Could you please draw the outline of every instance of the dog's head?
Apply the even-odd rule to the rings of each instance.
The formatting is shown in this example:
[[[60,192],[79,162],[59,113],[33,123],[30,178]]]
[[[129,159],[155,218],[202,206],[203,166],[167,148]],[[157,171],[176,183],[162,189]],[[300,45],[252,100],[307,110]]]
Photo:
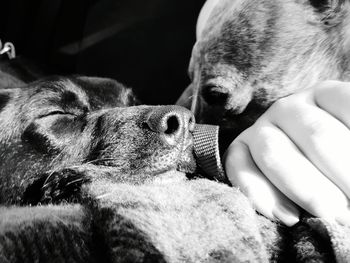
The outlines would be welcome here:
[[[119,174],[133,182],[143,179],[142,175],[154,175],[171,170],[177,170],[185,172],[191,172],[195,169],[195,165],[192,154],[192,136],[190,132],[194,126],[194,120],[192,114],[187,110],[178,106],[134,106],[135,100],[131,90],[126,88],[114,80],[98,78],[78,77],[65,78],[61,77],[55,77],[47,79],[40,80],[18,88],[0,90],[0,202],[12,202],[19,201],[25,189],[37,179],[39,175],[46,171],[51,171],[83,164],[88,164],[111,169],[117,182]]]
[[[322,80],[329,79],[350,80],[350,0],[323,1],[307,0],[264,0],[260,1],[248,0],[208,0],[204,6],[199,17],[197,27],[197,41],[193,48],[189,71],[192,83],[180,99],[178,104],[195,109],[197,122],[208,123],[220,125],[225,132],[229,142],[243,130],[252,124],[275,100],[293,93],[298,90],[307,88]]]

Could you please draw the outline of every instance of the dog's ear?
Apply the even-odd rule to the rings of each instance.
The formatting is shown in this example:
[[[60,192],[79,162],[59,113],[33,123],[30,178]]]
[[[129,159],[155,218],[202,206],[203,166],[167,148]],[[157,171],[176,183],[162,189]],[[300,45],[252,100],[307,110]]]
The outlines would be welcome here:
[[[93,77],[81,76],[77,76],[72,80],[77,84],[89,95],[92,106],[94,109],[94,106],[103,107],[123,107],[139,105],[140,104],[138,100],[133,92],[131,88],[127,88],[121,83],[113,79],[107,78]]]
[[[347,10],[350,3],[350,1],[348,0],[309,0],[309,4],[314,7],[316,12],[319,17],[320,20],[324,25],[329,27],[334,26],[340,23],[344,18],[344,14]]]

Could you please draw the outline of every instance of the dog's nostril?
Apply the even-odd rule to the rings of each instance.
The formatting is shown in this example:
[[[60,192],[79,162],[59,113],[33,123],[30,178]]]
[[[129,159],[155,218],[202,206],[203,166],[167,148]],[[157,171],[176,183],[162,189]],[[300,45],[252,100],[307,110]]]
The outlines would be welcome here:
[[[185,140],[189,137],[189,133],[194,130],[195,122],[193,114],[188,110],[182,107],[169,105],[171,106],[164,106],[152,107],[147,116],[145,121],[142,127],[150,130],[154,132],[158,133],[159,138],[165,142],[169,145],[175,145],[181,141]]]
[[[228,100],[229,96],[228,92],[219,87],[210,85],[206,86],[204,86],[201,91],[201,95],[204,100],[210,105],[217,106],[221,106],[225,105]]]
[[[168,118],[166,122],[166,126],[167,124],[166,130],[164,132],[165,134],[170,135],[176,132],[179,128],[180,124],[177,116],[174,115],[169,117]]]

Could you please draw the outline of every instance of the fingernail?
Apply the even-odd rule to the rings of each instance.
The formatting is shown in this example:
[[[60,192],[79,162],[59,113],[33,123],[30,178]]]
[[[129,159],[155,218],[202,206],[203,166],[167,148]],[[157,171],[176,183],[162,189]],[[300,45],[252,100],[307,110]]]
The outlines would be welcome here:
[[[299,214],[300,214],[298,209],[295,205],[288,203],[284,204],[279,204],[275,209],[273,212],[273,215],[278,219],[288,226],[292,226],[297,223],[299,222]]]

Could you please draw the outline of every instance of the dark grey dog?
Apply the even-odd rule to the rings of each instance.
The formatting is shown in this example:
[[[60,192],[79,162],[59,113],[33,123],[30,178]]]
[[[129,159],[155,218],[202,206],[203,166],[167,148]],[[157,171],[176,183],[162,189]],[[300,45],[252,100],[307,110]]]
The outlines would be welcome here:
[[[194,127],[193,115],[187,110],[178,106],[135,106],[136,100],[131,90],[114,80],[94,77],[52,77],[26,82],[23,73],[8,72],[7,68],[0,68],[0,104],[0,204],[36,203],[42,199],[46,188],[50,185],[55,188],[55,199],[60,200],[73,195],[83,183],[109,174],[112,181],[138,183],[170,170],[176,170],[184,172],[193,172],[196,167],[192,153],[192,131]],[[78,167],[80,172],[71,172]],[[52,193],[46,193],[53,199]]]

